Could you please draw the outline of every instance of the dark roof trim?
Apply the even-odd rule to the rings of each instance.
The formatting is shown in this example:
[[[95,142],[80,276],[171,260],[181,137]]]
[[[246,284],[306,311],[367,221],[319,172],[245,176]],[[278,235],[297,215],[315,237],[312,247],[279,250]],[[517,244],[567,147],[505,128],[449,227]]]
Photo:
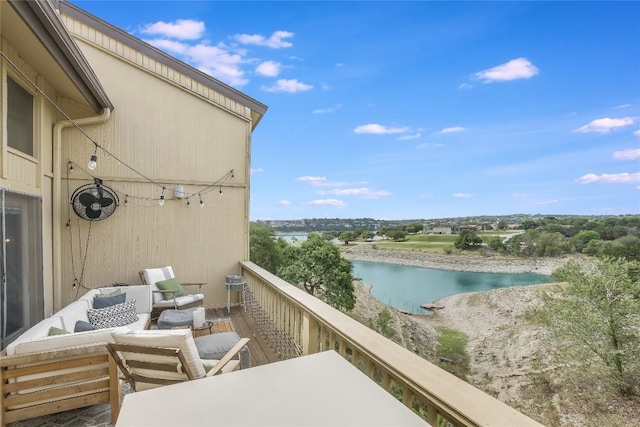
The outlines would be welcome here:
[[[194,80],[247,107],[262,117],[265,113],[268,107],[258,101],[191,66],[165,53],[149,44],[110,24],[90,14],[86,11],[64,0],[60,0],[60,12],[86,24],[108,36],[134,49],[151,58],[176,70]]]
[[[101,112],[105,107],[113,111],[114,107],[92,69],[50,3],[46,0],[40,1],[8,0],[8,2],[45,47],[90,104],[95,112]]]

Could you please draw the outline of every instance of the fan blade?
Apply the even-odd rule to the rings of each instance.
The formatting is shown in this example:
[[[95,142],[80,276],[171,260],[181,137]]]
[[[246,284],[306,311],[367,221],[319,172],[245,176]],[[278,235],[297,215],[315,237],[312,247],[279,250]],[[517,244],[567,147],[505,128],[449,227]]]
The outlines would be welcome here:
[[[89,206],[87,206],[85,211],[88,218],[93,219],[91,220],[99,218],[101,214],[101,210],[94,210]]]
[[[79,199],[78,199],[83,206],[88,207],[92,205],[93,203],[97,201],[97,198],[91,194],[87,193],[84,193],[80,194]]]
[[[99,202],[102,207],[106,207],[112,204],[115,201],[111,198],[107,197],[104,197],[100,199]]]

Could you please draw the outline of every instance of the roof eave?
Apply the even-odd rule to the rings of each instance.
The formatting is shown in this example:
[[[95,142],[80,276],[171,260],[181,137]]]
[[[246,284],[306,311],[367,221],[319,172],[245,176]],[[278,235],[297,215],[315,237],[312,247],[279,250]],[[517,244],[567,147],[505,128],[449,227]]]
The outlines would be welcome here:
[[[45,0],[34,1],[8,0],[9,3],[60,66],[89,103],[96,113],[107,107],[112,111],[114,107],[92,69],[50,3]]]
[[[112,25],[98,18],[84,10],[64,0],[60,0],[59,5],[61,13],[71,17],[122,43],[127,46],[173,69],[231,99],[248,108],[253,112],[252,129],[254,129],[267,111],[267,106],[232,87],[189,65],[169,55],[140,39],[133,36],[119,28]]]

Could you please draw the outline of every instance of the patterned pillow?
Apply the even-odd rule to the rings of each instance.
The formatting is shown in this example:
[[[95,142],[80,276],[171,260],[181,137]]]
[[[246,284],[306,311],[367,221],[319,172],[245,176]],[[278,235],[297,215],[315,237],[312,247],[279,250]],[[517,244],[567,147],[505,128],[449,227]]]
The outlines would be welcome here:
[[[139,321],[136,311],[135,298],[130,301],[99,309],[89,309],[87,313],[90,323],[94,326],[99,329],[123,326]]]

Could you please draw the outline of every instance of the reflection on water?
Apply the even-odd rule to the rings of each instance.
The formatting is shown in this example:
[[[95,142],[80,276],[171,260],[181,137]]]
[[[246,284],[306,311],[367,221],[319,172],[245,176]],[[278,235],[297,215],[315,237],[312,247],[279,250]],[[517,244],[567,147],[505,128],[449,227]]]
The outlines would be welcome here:
[[[413,313],[428,314],[429,312],[421,308],[422,304],[429,303],[446,296],[469,292],[483,291],[510,286],[548,283],[552,281],[550,276],[531,273],[510,274],[466,272],[433,269],[385,263],[362,261],[352,261],[353,267],[353,275],[362,279],[365,284],[373,285],[371,294],[384,303],[397,309]]]

